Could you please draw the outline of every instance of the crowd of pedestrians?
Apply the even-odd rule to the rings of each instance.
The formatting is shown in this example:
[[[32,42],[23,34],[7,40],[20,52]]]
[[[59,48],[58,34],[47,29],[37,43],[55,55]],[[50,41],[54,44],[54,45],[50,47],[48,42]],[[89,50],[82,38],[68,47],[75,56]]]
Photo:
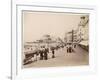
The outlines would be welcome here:
[[[66,45],[67,53],[71,53],[74,52],[74,48],[76,48],[76,44],[73,45],[70,43]]]
[[[74,46],[71,44],[67,44],[63,45],[54,47],[50,47],[42,46],[39,48],[40,49],[36,51],[29,54],[27,54],[25,55],[24,64],[28,62],[28,60],[31,60],[33,58],[34,61],[37,61],[37,55],[39,58],[39,60],[48,60],[50,58],[49,54],[53,55],[51,57],[51,58],[55,58],[56,56],[55,51],[56,51],[62,48],[66,48],[66,53],[71,53],[75,50],[73,48],[77,47],[76,46],[75,44]]]

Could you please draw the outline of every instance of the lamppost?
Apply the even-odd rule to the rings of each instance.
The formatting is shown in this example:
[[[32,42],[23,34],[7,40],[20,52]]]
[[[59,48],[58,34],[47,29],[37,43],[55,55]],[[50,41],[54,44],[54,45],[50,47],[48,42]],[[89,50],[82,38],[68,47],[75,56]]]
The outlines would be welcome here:
[[[72,30],[72,44],[74,40],[74,30]]]

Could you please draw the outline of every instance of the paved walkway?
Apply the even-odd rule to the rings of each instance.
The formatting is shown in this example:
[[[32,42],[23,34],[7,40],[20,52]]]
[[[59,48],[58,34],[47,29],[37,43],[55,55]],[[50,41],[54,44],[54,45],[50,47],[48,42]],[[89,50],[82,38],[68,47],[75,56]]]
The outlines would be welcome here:
[[[24,65],[25,68],[34,67],[49,67],[64,66],[75,66],[84,65],[88,65],[89,63],[89,53],[80,47],[78,46],[73,50],[75,51],[71,53],[67,53],[67,52],[66,48],[59,49],[59,50],[55,52],[55,56],[57,56],[55,58],[51,58],[52,54],[50,53],[48,54],[49,58],[48,60],[39,60],[39,59],[38,57],[38,61],[30,63],[31,64]]]

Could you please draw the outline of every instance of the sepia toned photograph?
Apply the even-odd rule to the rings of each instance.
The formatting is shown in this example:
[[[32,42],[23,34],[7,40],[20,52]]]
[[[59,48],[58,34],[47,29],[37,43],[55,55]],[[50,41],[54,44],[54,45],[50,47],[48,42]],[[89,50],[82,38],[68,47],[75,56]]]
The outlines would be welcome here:
[[[22,62],[22,68],[32,68],[51,67],[59,67],[76,66],[84,66],[89,65],[89,14],[85,13],[81,13],[59,12],[55,12],[37,11],[23,11],[22,14],[22,58],[21,56]]]

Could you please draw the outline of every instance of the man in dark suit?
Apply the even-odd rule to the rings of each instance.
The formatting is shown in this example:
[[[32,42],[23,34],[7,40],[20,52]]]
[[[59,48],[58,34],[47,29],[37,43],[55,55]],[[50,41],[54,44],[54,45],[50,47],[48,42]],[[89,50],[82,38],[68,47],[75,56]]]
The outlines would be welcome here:
[[[41,46],[40,50],[39,54],[40,52],[40,60],[43,60],[43,48]]]
[[[52,54],[52,58],[55,58],[55,54],[54,47],[51,48]]]
[[[48,49],[46,47],[44,50],[44,60],[47,60],[48,58]]]

